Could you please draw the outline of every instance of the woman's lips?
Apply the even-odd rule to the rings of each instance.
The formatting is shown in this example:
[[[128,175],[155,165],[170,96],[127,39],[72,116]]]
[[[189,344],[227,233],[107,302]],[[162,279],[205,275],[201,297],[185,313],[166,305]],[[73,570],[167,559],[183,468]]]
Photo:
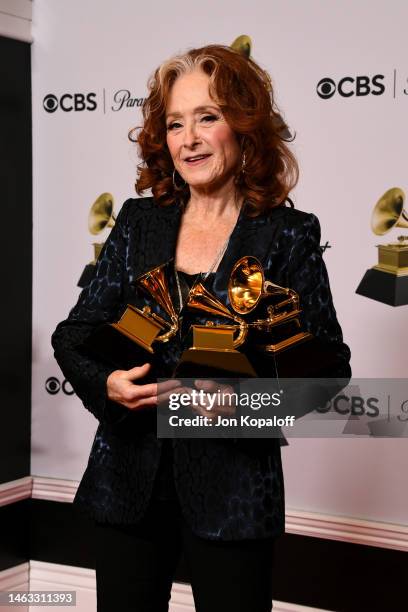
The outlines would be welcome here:
[[[196,159],[192,158],[193,159],[188,159],[188,158],[184,160],[185,163],[190,166],[194,166],[199,165],[205,163],[207,159],[212,155],[210,154],[205,154],[207,155],[200,156],[200,157]]]

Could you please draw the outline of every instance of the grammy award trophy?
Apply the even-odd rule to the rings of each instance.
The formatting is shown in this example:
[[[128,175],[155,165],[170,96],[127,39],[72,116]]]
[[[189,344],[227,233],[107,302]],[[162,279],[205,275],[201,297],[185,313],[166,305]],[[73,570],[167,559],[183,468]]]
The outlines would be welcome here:
[[[367,270],[356,291],[356,293],[383,303],[393,306],[408,305],[408,236],[399,236],[396,242],[378,245],[378,263],[371,268]],[[375,235],[384,235],[395,227],[408,228],[408,215],[404,208],[405,195],[402,189],[393,188],[386,191],[376,204],[372,214],[371,227]]]
[[[301,329],[299,297],[294,290],[277,285],[265,279],[261,263],[254,256],[245,256],[238,260],[232,270],[228,286],[229,308],[214,296],[199,282],[192,287],[187,303],[188,308],[210,316],[204,325],[192,324],[193,346],[184,351],[176,371],[178,377],[208,376],[217,377],[296,377],[311,376],[328,357],[317,340],[308,332]],[[219,318],[230,320],[229,324],[218,323]]]
[[[136,282],[164,311],[169,319],[165,319],[154,312],[151,307],[146,305],[141,309],[129,303],[118,322],[103,324],[93,330],[81,347],[84,351],[112,364],[120,369],[128,369],[146,362],[154,363],[154,343],[166,343],[177,333],[179,326],[178,316],[173,305],[168,286],[167,273],[169,266],[169,261],[147,272],[138,278]]]

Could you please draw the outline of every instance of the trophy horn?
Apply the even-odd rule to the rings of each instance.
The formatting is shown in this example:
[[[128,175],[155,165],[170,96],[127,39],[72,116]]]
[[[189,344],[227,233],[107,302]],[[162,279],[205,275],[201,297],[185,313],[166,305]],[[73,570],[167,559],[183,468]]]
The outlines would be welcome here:
[[[248,331],[248,325],[243,319],[232,313],[230,311],[227,307],[207,290],[201,282],[197,282],[191,289],[189,295],[188,300],[186,305],[190,308],[206,312],[217,316],[221,316],[232,320],[237,324],[237,328],[239,331],[238,335],[233,342],[233,348],[237,348],[239,346],[245,341]]]
[[[95,201],[91,207],[88,219],[88,226],[90,233],[94,235],[98,234],[106,227],[113,227],[115,223],[115,216],[113,212],[114,199],[112,194],[108,193],[102,193]]]
[[[247,314],[253,310],[259,302],[264,291],[265,280],[262,266],[258,259],[252,256],[245,256],[237,261],[232,270],[228,287],[228,297],[233,309],[240,314]]]
[[[156,302],[160,305],[170,318],[171,324],[152,312],[147,306],[144,310],[145,314],[156,319],[160,319],[160,323],[169,328],[167,332],[157,336],[156,340],[162,342],[166,342],[178,332],[178,317],[171,298],[165,273],[165,270],[168,264],[164,263],[140,276],[136,281],[141,287],[153,297]]]
[[[270,314],[282,311],[283,307],[290,305],[295,311],[298,307],[298,297],[296,292],[290,289],[282,287],[270,281],[265,280],[262,264],[255,256],[245,256],[238,260],[234,266],[231,275],[228,287],[228,296],[233,309],[238,313],[244,315],[249,313],[254,310],[259,303],[261,299],[277,295],[283,295],[288,297],[275,306],[269,306]]]
[[[226,306],[209,292],[201,282],[196,282],[190,291],[189,297],[186,305],[191,308],[200,310],[218,316],[223,316],[232,319],[235,317]]]
[[[408,213],[403,207],[405,198],[405,194],[403,190],[399,188],[391,188],[383,194],[376,204],[372,213],[371,224],[372,231],[377,235],[383,235],[389,232],[394,227],[399,227],[408,228]]]

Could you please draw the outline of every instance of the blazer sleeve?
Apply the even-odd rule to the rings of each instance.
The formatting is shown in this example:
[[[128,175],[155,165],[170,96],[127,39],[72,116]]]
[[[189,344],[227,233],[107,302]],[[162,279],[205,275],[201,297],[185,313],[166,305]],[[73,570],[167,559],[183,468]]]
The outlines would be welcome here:
[[[309,213],[303,223],[297,227],[289,255],[288,272],[288,286],[294,289],[300,296],[301,319],[304,329],[326,344],[334,354],[335,365],[329,375],[338,378],[350,378],[351,370],[349,365],[350,355],[350,349],[343,341],[343,336],[333,303],[327,271],[321,252],[320,245],[321,232],[318,217]]]
[[[98,259],[94,276],[89,285],[82,290],[76,304],[70,311],[67,318],[58,324],[51,339],[55,357],[63,373],[86,408],[102,423],[116,424],[126,418],[130,411],[125,407],[110,400],[107,396],[106,380],[109,375],[115,368],[85,355],[77,349],[94,328],[104,323],[116,320],[123,290],[124,274],[125,269],[128,231],[128,211],[132,200],[127,200],[120,211],[115,224],[106,241]]]
[[[286,381],[285,400],[280,408],[274,410],[278,416],[294,415],[297,419],[319,407],[324,405],[346,386],[351,376],[349,347],[343,342],[342,332],[333,303],[327,271],[320,248],[320,225],[316,216],[311,213],[300,216],[300,223],[289,229],[292,237],[289,249],[287,273],[287,285],[298,293],[300,301],[302,330],[309,332],[319,340],[323,356],[321,374],[316,378],[296,379],[293,386],[289,380]],[[288,443],[283,439],[281,445]]]

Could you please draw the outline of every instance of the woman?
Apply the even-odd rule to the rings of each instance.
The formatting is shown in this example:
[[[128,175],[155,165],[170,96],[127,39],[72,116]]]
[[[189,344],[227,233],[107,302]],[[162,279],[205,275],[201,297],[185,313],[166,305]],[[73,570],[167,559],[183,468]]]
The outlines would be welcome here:
[[[151,366],[142,363],[121,371],[83,355],[78,347],[96,326],[119,319],[127,304],[144,305],[146,300],[133,283],[140,275],[174,258],[175,268],[170,270],[169,281],[178,311],[182,310],[188,290],[199,273],[211,293],[227,304],[227,285],[233,265],[243,255],[254,255],[262,262],[267,280],[295,289],[301,296],[303,327],[331,346],[337,357],[333,376],[349,376],[349,351],[342,339],[319,246],[320,230],[317,218],[284,205],[297,179],[297,165],[284,140],[282,123],[274,103],[270,78],[255,62],[226,47],[211,45],[171,59],[158,68],[149,84],[150,92],[144,106],[144,125],[138,137],[142,163],[136,187],[139,195],[151,187],[154,197],[126,201],[98,261],[95,277],[79,298],[67,319],[57,326],[52,339],[56,359],[79,397],[99,421],[88,464],[74,501],[97,523],[97,558],[96,565],[98,610],[167,610],[173,576],[182,550],[189,565],[197,612],[224,611],[266,612],[272,608],[271,573],[274,539],[284,531],[284,494],[279,442],[271,439],[261,452],[222,440],[180,439],[162,444],[146,414],[156,414],[157,384],[146,381]],[[157,349],[157,376],[170,376],[186,344],[184,330]],[[210,381],[196,384],[212,389]]]

